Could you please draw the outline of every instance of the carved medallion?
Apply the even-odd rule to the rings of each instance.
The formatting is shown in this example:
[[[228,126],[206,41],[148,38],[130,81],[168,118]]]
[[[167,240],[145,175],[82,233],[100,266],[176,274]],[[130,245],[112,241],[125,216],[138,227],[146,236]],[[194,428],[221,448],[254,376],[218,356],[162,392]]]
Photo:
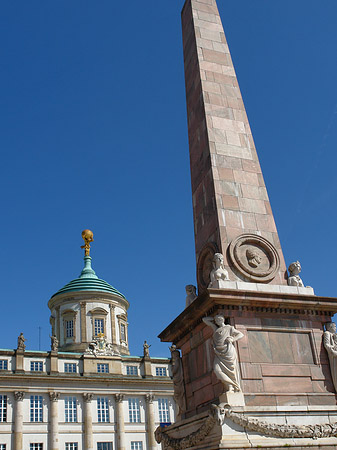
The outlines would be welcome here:
[[[213,268],[212,259],[213,261],[214,254],[218,252],[218,246],[214,243],[207,243],[203,248],[200,253],[198,258],[197,269],[197,280],[199,292],[207,288],[210,282],[210,273]]]
[[[235,269],[250,281],[265,283],[270,281],[275,277],[280,265],[278,253],[274,246],[266,239],[260,236],[251,234],[246,234],[238,237],[232,241],[229,247],[229,254],[231,262]]]

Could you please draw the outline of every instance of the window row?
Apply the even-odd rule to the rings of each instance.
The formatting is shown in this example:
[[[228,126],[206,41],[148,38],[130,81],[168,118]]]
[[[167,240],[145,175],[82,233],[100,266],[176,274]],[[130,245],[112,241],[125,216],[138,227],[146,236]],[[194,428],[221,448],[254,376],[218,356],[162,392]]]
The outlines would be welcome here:
[[[30,395],[30,422],[43,422],[43,397],[39,395]],[[73,396],[65,396],[64,411],[64,421],[70,423],[75,423],[78,421],[77,408],[77,399]],[[97,419],[99,423],[110,423],[109,399],[106,397],[98,397],[96,401],[97,409]],[[140,404],[140,398],[128,398],[128,415],[130,423],[141,423]],[[170,423],[170,418],[169,403],[167,398],[157,398],[158,405],[159,421],[161,423]],[[0,395],[0,422],[7,422],[7,406],[8,402],[7,395]]]
[[[97,442],[97,450],[113,450],[113,446],[112,442]],[[141,441],[131,441],[130,446],[130,450],[143,450],[143,442]],[[65,443],[65,450],[78,450],[79,447],[77,442],[67,442],[69,443]],[[30,450],[43,450],[43,444],[41,443],[31,443],[29,449]],[[6,450],[6,444],[0,444],[0,450]]]
[[[97,442],[97,450],[113,450],[113,447],[112,442]],[[131,441],[130,446],[130,450],[143,450],[143,442],[141,441]],[[78,450],[78,443],[76,442],[67,442],[69,443],[65,443],[65,450]],[[30,445],[29,450],[43,450],[43,443],[30,443]],[[0,444],[0,450],[6,450],[6,444]]]
[[[43,361],[30,361],[30,371],[39,372],[43,372]],[[126,365],[126,374],[132,376],[139,376],[139,367],[134,365]],[[77,364],[72,362],[70,363],[64,363],[64,373],[77,373]],[[158,377],[164,377],[168,376],[167,369],[166,367],[155,367],[155,375]],[[97,363],[97,373],[109,373],[109,365],[105,363]],[[0,360],[0,370],[8,370],[8,360]]]

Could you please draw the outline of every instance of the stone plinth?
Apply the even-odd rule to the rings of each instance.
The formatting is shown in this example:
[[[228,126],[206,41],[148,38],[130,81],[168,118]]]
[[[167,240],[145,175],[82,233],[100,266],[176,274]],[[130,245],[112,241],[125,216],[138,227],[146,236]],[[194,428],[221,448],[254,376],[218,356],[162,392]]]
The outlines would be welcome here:
[[[326,424],[337,422],[336,397],[330,373],[328,356],[322,344],[323,326],[337,311],[337,299],[302,294],[230,289],[209,289],[202,294],[171,323],[159,336],[162,341],[173,342],[181,352],[187,407],[181,418],[192,425],[197,416],[211,412],[212,405],[230,405],[235,413],[243,414],[243,416],[280,425],[288,424],[305,424],[309,425]],[[235,343],[238,355],[239,375],[244,403],[234,399],[236,393],[224,393],[223,385],[217,378],[213,370],[214,351],[211,327],[202,322],[204,316],[213,316],[220,313],[225,317],[227,322],[245,336]],[[246,448],[243,427],[232,423],[231,419],[225,418],[221,433],[232,433],[224,424],[229,423],[236,431],[234,441],[240,442],[239,447]],[[256,440],[256,446],[266,446],[271,439],[281,439],[276,436],[266,436],[261,432]],[[291,444],[283,437],[281,445],[295,445],[293,438]],[[234,448],[233,442],[229,441],[229,448]],[[201,448],[219,448],[206,446]],[[234,398],[231,405],[231,394]]]

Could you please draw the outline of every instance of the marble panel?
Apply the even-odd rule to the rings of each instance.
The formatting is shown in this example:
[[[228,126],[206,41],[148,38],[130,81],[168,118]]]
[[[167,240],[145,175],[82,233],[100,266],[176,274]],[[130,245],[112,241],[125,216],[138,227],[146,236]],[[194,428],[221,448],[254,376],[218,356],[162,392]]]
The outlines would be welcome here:
[[[294,377],[264,377],[263,379],[265,390],[266,392],[277,393],[308,393],[313,392],[313,388],[312,383],[310,377],[302,377],[298,378]]]
[[[292,348],[291,343],[290,334],[285,332],[269,332],[269,339],[271,350],[272,358],[272,362],[275,364],[286,363],[290,364],[294,363],[294,357]]]
[[[261,331],[249,330],[248,333],[248,338],[249,346],[251,357],[251,362],[272,363],[272,355],[270,347],[269,337],[269,333],[265,331]]]
[[[306,333],[291,333],[289,334],[291,341],[291,345],[293,350],[294,358],[294,362],[298,364],[312,364],[315,362],[314,360],[312,347],[310,339],[310,335]]]

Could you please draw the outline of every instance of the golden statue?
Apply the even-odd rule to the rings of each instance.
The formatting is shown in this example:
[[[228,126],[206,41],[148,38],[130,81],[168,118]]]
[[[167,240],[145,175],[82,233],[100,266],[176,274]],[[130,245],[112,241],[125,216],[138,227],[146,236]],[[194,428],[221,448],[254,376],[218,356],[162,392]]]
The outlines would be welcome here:
[[[91,230],[85,229],[87,230],[82,231],[82,237],[85,243],[85,245],[81,246],[82,250],[84,247],[85,251],[85,256],[90,256],[90,243],[93,242],[93,233]]]

